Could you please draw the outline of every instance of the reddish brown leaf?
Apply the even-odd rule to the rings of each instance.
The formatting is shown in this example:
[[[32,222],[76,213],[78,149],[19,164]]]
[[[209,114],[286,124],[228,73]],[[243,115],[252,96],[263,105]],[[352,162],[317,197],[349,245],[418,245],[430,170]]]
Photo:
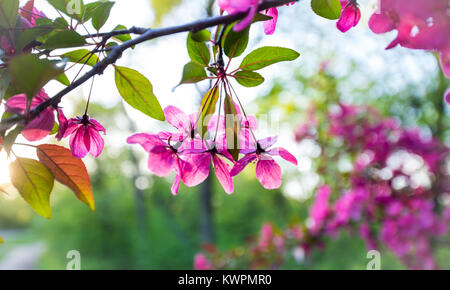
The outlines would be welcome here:
[[[74,157],[69,149],[62,146],[47,144],[37,146],[37,155],[40,161],[49,168],[55,177],[56,180],[70,188],[75,194],[78,199],[89,206],[91,210],[95,210],[95,205],[90,178],[86,168],[82,160]]]

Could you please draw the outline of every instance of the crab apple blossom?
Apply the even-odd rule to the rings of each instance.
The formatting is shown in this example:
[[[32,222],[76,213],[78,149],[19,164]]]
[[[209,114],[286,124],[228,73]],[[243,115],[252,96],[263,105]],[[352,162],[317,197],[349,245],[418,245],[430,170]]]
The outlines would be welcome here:
[[[209,174],[210,170],[209,170],[211,162],[212,162],[215,174],[226,193],[231,194],[234,190],[233,180],[230,174],[230,167],[229,163],[234,163],[233,158],[228,151],[226,147],[226,141],[223,135],[217,142],[210,140],[203,141],[199,140],[192,141],[192,143],[186,147],[186,152],[189,152],[192,163],[195,164],[195,170],[185,173],[191,177],[191,180],[198,178],[201,184]],[[226,159],[230,162],[228,163],[223,159]]]
[[[55,123],[55,118],[54,113],[55,109],[52,107],[48,107],[35,118],[27,124],[21,134],[30,142],[42,140],[44,138],[49,135],[53,128]],[[6,101],[5,106],[7,112],[15,114],[25,114],[27,107],[27,98],[25,94],[20,94],[11,97]],[[45,92],[46,91],[42,89],[36,96],[32,98],[30,105],[30,109],[33,109],[50,98],[48,96]]]
[[[179,151],[181,143],[176,141],[172,142],[170,136],[167,141],[162,139],[157,135],[142,133],[131,136],[127,140],[127,144],[140,144],[149,155],[148,162],[148,167],[150,171],[160,177],[166,177],[174,170],[176,174],[172,188],[172,192],[175,196],[178,192],[180,183],[183,179],[187,186],[193,183],[189,178],[186,173],[192,170],[192,165],[187,161],[183,159],[182,152]]]
[[[447,105],[450,105],[450,87],[444,94],[444,100]]]
[[[361,17],[361,13],[358,4],[355,0],[340,0],[342,9],[342,12],[340,17],[336,25],[338,29],[342,32],[346,32],[353,27],[355,27],[359,22]]]
[[[277,137],[270,137],[265,139],[259,140],[251,148],[242,150],[240,152],[246,155],[236,163],[231,171],[231,175],[235,176],[241,172],[248,164],[256,160],[256,176],[265,189],[275,189],[280,187],[282,182],[281,172],[281,168],[274,160],[271,156],[279,156],[297,166],[297,159],[284,148],[280,148],[268,149],[277,142]]]
[[[83,158],[90,153],[94,157],[98,157],[103,150],[104,145],[104,141],[100,133],[106,134],[106,130],[99,122],[85,114],[85,115],[74,118],[68,120],[63,137],[65,138],[70,136],[69,144],[73,155],[78,158]]]

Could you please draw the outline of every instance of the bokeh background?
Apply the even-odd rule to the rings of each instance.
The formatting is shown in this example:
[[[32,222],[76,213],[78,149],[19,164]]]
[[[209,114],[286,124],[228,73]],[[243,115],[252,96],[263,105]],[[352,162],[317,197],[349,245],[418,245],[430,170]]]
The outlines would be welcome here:
[[[307,110],[313,102],[319,110],[331,99],[348,104],[374,106],[383,116],[396,118],[404,127],[419,126],[424,134],[438,138],[445,144],[450,145],[449,108],[442,103],[442,94],[450,83],[443,77],[434,54],[400,48],[384,51],[394,34],[375,35],[366,27],[376,1],[360,0],[363,18],[359,26],[344,35],[335,28],[335,23],[315,16],[306,1],[280,9],[279,25],[274,36],[265,36],[261,25],[252,26],[249,49],[264,45],[284,46],[298,50],[302,54],[298,60],[264,69],[262,73],[266,80],[262,86],[254,89],[239,88],[237,92],[247,111],[261,119],[270,118],[272,126],[262,126],[261,136],[279,135],[279,145],[290,150],[299,160],[298,168],[283,162],[283,185],[279,190],[265,191],[254,176],[254,167],[250,167],[235,179],[235,192],[228,196],[214,177],[196,188],[181,187],[178,196],[172,196],[169,189],[174,176],[164,179],[151,175],[146,168],[147,158],[140,148],[131,148],[124,140],[134,132],[156,132],[162,128],[169,129],[168,125],[148,118],[122,103],[114,84],[113,72],[110,68],[95,82],[90,113],[107,128],[105,152],[98,159],[86,158],[93,185],[97,210],[93,212],[76,200],[72,193],[59,185],[52,194],[53,217],[50,221],[40,217],[17,195],[0,196],[0,234],[6,242],[0,246],[0,268],[65,269],[68,261],[65,254],[72,249],[81,252],[82,269],[192,269],[194,257],[205,243],[213,243],[222,251],[241,247],[251,237],[258,234],[263,224],[269,221],[281,228],[293,222],[305,219],[319,183],[341,180],[319,174],[317,164],[323,164],[324,151],[310,142],[295,142],[295,130],[308,119]],[[208,82],[180,87],[173,91],[188,57],[185,46],[186,34],[180,34],[149,42],[128,52],[119,60],[119,64],[136,69],[148,77],[162,106],[175,105],[187,112],[194,112],[208,86]],[[118,23],[126,26],[159,27],[180,24],[218,13],[218,8],[208,0],[117,0],[110,19],[104,30],[113,29]],[[307,259],[287,260],[280,268],[287,269],[365,269],[367,263],[365,242],[358,236],[343,230],[335,239],[330,239],[324,249],[315,252]],[[89,87],[85,86],[75,91],[62,102],[67,116],[82,114]],[[450,268],[450,240],[444,236],[436,247],[436,259],[441,268]],[[382,269],[404,269],[403,264],[386,249],[382,249]],[[9,182],[5,154],[0,154],[0,184]],[[36,0],[36,6],[50,17],[55,15],[45,0]],[[346,161],[331,160],[329,166],[335,166],[345,179]],[[45,88],[50,96],[61,88],[56,82]],[[20,155],[33,155],[25,147],[15,150]],[[327,78],[320,76],[325,70]],[[54,142],[53,136],[47,142]]]

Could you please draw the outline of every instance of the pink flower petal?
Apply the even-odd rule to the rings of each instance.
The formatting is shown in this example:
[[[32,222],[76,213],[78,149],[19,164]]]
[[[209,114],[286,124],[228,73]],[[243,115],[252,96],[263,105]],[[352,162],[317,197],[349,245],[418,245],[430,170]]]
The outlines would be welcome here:
[[[371,17],[369,21],[369,27],[372,31],[373,32],[377,34],[385,33],[391,31],[395,29],[395,24],[389,16],[385,14],[380,14],[374,13]]]
[[[234,191],[233,180],[230,174],[229,169],[229,165],[217,156],[213,156],[213,163],[215,170],[216,175],[219,181],[224,189],[226,193],[230,194]]]
[[[298,165],[297,159],[290,153],[289,153],[286,149],[278,147],[280,148],[275,148],[267,152],[272,155],[277,155],[281,157],[287,161],[293,163],[294,165]]]
[[[230,173],[231,176],[235,176],[242,172],[247,165],[257,159],[257,156],[254,152],[253,154],[249,154],[245,156],[237,162],[235,164]]]
[[[57,114],[59,125],[58,132],[56,136],[54,137],[59,141],[61,141],[64,136],[66,131],[68,127],[68,121],[65,116],[62,110],[63,109],[57,109]]]
[[[271,158],[260,159],[257,163],[256,168],[256,176],[265,189],[275,189],[280,187],[282,183],[281,170],[280,166]]]
[[[76,158],[83,158],[87,155],[89,151],[86,147],[84,142],[86,129],[85,126],[80,126],[71,136],[69,142],[72,153]]]
[[[89,152],[92,156],[97,157],[100,155],[103,150],[104,146],[104,141],[99,132],[93,128],[91,127],[92,128],[88,128],[88,130],[90,137],[90,150]]]
[[[211,155],[208,151],[207,153],[189,155],[187,160],[191,165],[191,169],[184,168],[180,169],[183,171],[183,182],[189,187],[196,186],[204,181],[208,177],[210,168],[211,159]]]
[[[53,128],[55,123],[55,118],[52,110],[47,109],[29,123],[22,132],[22,134],[28,141],[32,142],[41,140],[49,135]]]
[[[273,137],[269,137],[264,139],[258,140],[258,142],[262,148],[262,149],[266,149],[272,146],[277,142],[278,138],[279,137],[275,136]]]
[[[240,22],[234,25],[233,30],[237,32],[244,30],[247,27],[252,23],[254,17],[258,11],[258,4],[254,4],[256,5],[251,6],[250,10],[245,18]]]
[[[164,113],[167,121],[173,126],[179,130],[181,131],[190,130],[190,121],[189,116],[188,116],[182,111],[176,107],[174,106],[169,106],[164,109]]]
[[[177,174],[175,177],[174,182],[171,188],[171,191],[173,195],[177,195],[179,188],[181,180],[181,177]]]
[[[338,21],[337,24],[337,28],[342,32],[346,32],[350,29],[358,24],[361,17],[361,14],[359,8],[355,5],[351,4],[347,4],[349,5],[344,6],[341,16]]]
[[[175,165],[175,159],[174,154],[171,150],[167,150],[167,148],[162,146],[155,146],[149,151],[148,166],[149,170],[155,174],[160,177],[164,177],[169,175]]]
[[[264,22],[264,30],[266,35],[272,35],[274,32],[276,28],[278,17],[278,9],[276,8],[270,8],[263,13],[273,18]]]
[[[150,134],[144,133],[140,133],[129,137],[127,140],[128,145],[129,144],[140,144],[144,149],[144,150],[148,152],[152,150],[154,146],[164,146],[166,145],[158,136]]]

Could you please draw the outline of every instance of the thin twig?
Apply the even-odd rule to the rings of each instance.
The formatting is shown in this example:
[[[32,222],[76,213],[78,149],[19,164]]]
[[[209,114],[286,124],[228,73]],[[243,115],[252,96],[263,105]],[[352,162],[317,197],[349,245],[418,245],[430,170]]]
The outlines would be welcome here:
[[[94,76],[103,74],[104,70],[110,65],[115,63],[121,57],[123,52],[137,45],[153,39],[183,32],[196,32],[211,27],[223,24],[229,24],[242,19],[247,15],[247,11],[239,13],[222,16],[212,17],[181,25],[157,29],[149,29],[143,30],[135,27],[128,30],[123,30],[113,31],[102,36],[104,37],[113,36],[132,33],[141,34],[139,37],[125,42],[113,48],[108,55],[88,72],[72,83],[53,97],[35,107],[29,114],[28,122],[35,118],[47,108],[52,106],[56,107],[60,102],[63,97],[86,82]],[[291,2],[297,2],[300,0],[268,0],[259,5],[259,11],[287,4]],[[16,115],[4,120],[0,124],[0,131],[7,130],[23,119],[23,116]],[[103,34],[93,34],[93,36],[100,36]]]

